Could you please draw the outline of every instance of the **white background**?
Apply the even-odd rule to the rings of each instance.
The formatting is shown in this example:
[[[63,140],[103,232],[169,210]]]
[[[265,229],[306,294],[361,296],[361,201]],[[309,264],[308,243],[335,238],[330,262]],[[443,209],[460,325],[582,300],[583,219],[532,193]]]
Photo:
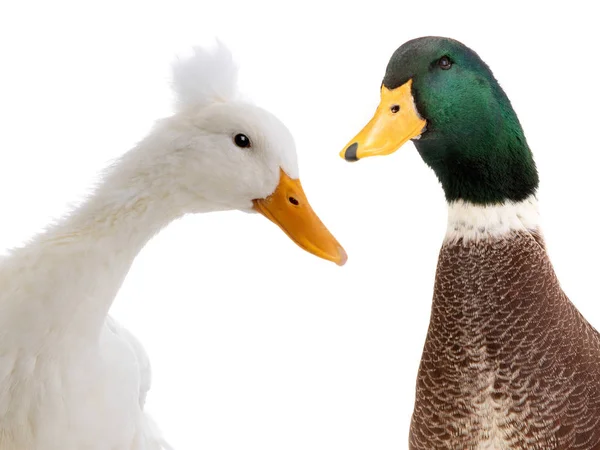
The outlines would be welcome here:
[[[556,6],[535,2],[474,2],[366,1],[358,3],[233,1],[103,2],[20,2],[5,0],[0,4],[0,248],[15,246],[59,215],[91,185],[100,169],[143,137],[155,119],[170,114],[169,68],[175,53],[219,36],[232,50],[241,67],[242,88],[262,106],[277,114],[296,136],[303,184],[313,207],[345,247],[350,259],[343,269],[303,252],[262,216],[230,212],[183,218],[158,236],[139,255],[113,307],[113,313],[143,341],[154,364],[154,385],[147,405],[175,449],[406,449],[416,373],[427,328],[437,253],[445,230],[446,210],[441,188],[410,143],[392,156],[347,164],[337,154],[370,118],[378,102],[378,90],[389,56],[405,40],[431,34],[457,38],[477,51],[490,66],[511,99],[523,125],[541,174],[540,201],[548,247],[565,291],[594,326],[600,327],[598,206],[600,70],[598,18],[593,3],[572,1]]]

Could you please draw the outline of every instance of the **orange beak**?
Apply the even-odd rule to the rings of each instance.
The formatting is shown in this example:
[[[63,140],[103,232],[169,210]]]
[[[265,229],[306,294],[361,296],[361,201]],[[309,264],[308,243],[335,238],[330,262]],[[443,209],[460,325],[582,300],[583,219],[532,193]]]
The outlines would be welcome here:
[[[254,209],[262,214],[278,226],[299,246],[305,250],[321,258],[334,262],[341,267],[347,260],[347,255],[343,248],[325,226],[310,206],[299,180],[293,180],[281,169],[279,183],[273,194],[266,198],[253,200]]]

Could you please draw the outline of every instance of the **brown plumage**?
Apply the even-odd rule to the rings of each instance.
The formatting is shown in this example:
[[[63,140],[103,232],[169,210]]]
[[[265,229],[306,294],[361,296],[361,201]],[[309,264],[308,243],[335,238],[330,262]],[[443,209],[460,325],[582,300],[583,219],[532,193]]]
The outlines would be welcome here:
[[[562,291],[539,235],[524,230],[482,240],[465,242],[461,239],[448,242],[441,248],[436,277],[431,319],[418,376],[415,407],[410,432],[410,450],[450,449],[455,450],[501,449],[578,450],[600,450],[600,335],[582,316]]]

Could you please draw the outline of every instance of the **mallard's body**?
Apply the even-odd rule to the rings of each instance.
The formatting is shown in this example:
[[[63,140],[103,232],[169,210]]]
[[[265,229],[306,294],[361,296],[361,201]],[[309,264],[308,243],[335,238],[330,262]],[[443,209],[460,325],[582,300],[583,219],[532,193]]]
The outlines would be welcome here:
[[[410,450],[453,449],[524,449],[579,449],[584,450],[600,449],[600,335],[580,314],[561,289],[545,249],[542,237],[536,228],[508,229],[499,235],[467,229],[473,225],[466,216],[462,225],[451,223],[447,239],[441,250],[438,263],[430,324],[418,374],[415,407],[410,432]]]
[[[372,120],[341,152],[348,162],[370,156],[390,154],[411,138],[424,162],[433,169],[444,191],[449,209],[448,232],[439,256],[431,319],[418,375],[415,404],[409,438],[411,450],[600,450],[600,335],[581,315],[562,290],[550,262],[541,233],[536,196],[539,181],[536,165],[519,121],[508,98],[485,63],[475,52],[456,40],[441,37],[421,37],[400,46],[389,61],[381,88],[381,102]]]

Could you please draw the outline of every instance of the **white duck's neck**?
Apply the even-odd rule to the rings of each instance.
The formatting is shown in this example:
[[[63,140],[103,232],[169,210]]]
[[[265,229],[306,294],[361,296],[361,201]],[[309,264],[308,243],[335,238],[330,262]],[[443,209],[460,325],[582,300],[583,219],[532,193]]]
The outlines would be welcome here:
[[[460,200],[448,204],[448,226],[445,241],[451,243],[462,240],[462,242],[483,241],[510,235],[515,232],[526,231],[539,233],[540,221],[537,199],[533,195],[520,202],[512,202],[508,201],[499,205],[478,205]]]
[[[188,210],[190,199],[178,192],[170,192],[168,180],[162,181],[156,174],[160,167],[150,170],[140,164],[134,149],[114,167],[93,195],[69,216],[33,240],[30,245],[15,251],[2,265],[0,272],[3,290],[0,296],[0,308],[4,313],[0,318],[0,333],[6,337],[3,346],[21,345],[36,348],[58,341],[85,345],[98,336],[109,309],[137,254],[151,238],[165,226]],[[202,201],[195,197],[194,204],[199,206]]]

